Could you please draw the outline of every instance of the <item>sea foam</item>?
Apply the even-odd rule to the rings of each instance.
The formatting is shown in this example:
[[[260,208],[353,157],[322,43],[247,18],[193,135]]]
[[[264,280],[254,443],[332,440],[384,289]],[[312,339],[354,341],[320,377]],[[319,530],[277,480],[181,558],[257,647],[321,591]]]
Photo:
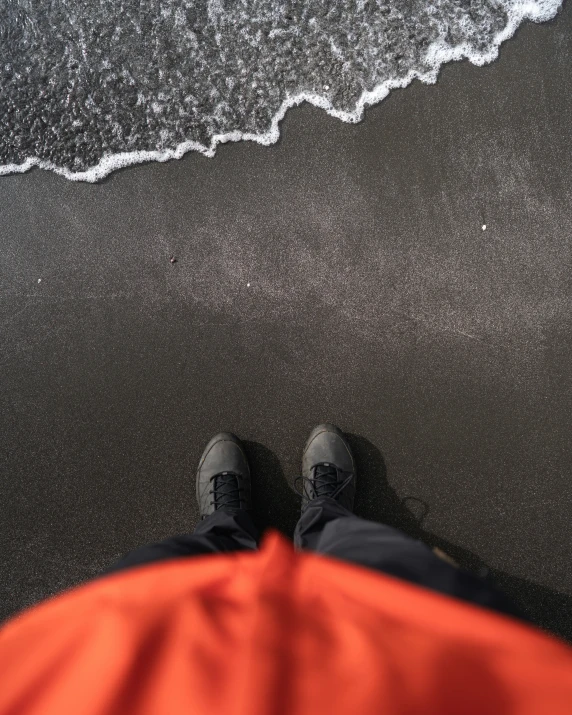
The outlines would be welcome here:
[[[496,59],[500,43],[512,36],[523,20],[546,21],[556,15],[562,0],[436,0],[432,3],[419,0],[257,0],[138,0],[100,0],[88,3],[55,0],[47,5],[30,0],[7,0],[0,26],[0,113],[3,131],[0,140],[0,174],[23,172],[34,166],[52,170],[72,180],[97,181],[119,168],[147,161],[167,161],[194,150],[212,158],[221,142],[249,140],[269,146],[278,140],[280,122],[289,108],[307,101],[345,122],[359,122],[366,107],[382,101],[392,89],[405,87],[415,79],[434,84],[443,63],[464,59],[481,66]]]

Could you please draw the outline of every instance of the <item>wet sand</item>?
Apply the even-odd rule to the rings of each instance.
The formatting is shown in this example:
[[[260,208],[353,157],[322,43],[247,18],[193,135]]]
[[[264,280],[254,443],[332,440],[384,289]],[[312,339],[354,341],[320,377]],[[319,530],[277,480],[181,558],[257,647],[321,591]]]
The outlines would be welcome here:
[[[415,85],[394,93],[358,125],[345,125],[308,106],[291,111],[284,122],[282,140],[271,149],[248,143],[222,146],[214,160],[190,154],[181,161],[124,169],[98,185],[75,184],[41,171],[0,179],[0,299],[2,399],[0,441],[2,500],[0,600],[3,617],[48,595],[92,577],[127,549],[192,528],[198,517],[194,496],[194,469],[205,442],[217,431],[229,428],[246,440],[255,473],[255,506],[260,523],[292,533],[299,502],[287,486],[299,472],[300,451],[310,428],[319,421],[334,421],[351,434],[360,468],[357,513],[397,525],[443,548],[468,567],[489,572],[541,624],[572,639],[571,505],[572,423],[572,73],[572,6],[567,5],[554,22],[523,26],[493,65],[481,69],[463,62],[445,67],[436,86]]]

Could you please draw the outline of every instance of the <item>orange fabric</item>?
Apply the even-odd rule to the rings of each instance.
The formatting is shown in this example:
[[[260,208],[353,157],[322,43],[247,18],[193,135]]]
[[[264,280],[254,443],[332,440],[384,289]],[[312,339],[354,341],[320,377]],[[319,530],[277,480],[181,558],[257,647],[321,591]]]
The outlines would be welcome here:
[[[189,715],[379,715],[451,715],[565,715],[572,713],[572,649],[534,629],[507,618],[358,567],[308,553],[298,553],[278,534],[268,534],[260,552],[210,556],[159,563],[110,576],[64,594],[19,616],[0,630],[0,715]]]

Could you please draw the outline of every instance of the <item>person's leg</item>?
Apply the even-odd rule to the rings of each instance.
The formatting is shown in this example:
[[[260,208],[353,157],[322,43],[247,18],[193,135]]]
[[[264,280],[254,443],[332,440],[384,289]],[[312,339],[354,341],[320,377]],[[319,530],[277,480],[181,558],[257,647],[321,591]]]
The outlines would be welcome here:
[[[207,445],[200,460],[196,480],[196,490],[201,520],[193,533],[174,537],[132,551],[107,570],[105,574],[166,559],[257,548],[260,534],[251,517],[251,485],[249,465],[240,441],[231,433],[218,433]]]
[[[197,527],[193,533],[172,537],[160,542],[144,546],[128,553],[104,573],[109,574],[129,568],[167,559],[236,551],[241,550],[253,550],[257,548],[260,536],[259,530],[255,525],[249,512],[244,510],[236,511],[220,509],[199,522]]]
[[[389,526],[359,518],[352,511],[355,492],[355,466],[349,445],[340,430],[332,425],[320,425],[311,434],[303,454],[302,469],[303,490],[302,495],[302,515],[295,529],[294,542],[297,548],[311,550],[350,562],[409,581],[424,587],[512,615],[520,616],[518,610],[506,597],[487,581],[453,566],[434,554],[428,546]]]
[[[298,548],[307,549],[375,570],[460,599],[510,615],[522,617],[521,613],[502,593],[484,579],[451,565],[438,556],[426,545],[389,526],[361,519],[340,505],[333,499],[326,497],[312,500],[299,520],[295,532],[295,544]]]

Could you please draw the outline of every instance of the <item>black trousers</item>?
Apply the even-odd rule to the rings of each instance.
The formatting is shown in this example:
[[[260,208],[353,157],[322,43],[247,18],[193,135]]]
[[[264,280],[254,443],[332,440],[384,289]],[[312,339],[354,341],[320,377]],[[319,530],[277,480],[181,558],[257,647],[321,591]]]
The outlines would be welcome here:
[[[523,618],[517,608],[488,581],[451,565],[436,555],[424,544],[389,526],[361,519],[328,497],[312,500],[295,527],[294,544],[298,549],[307,549],[412,582],[426,588],[516,617]],[[207,554],[257,549],[260,535],[249,513],[220,510],[201,521],[192,534],[178,536],[131,551],[105,573],[111,573],[161,560]]]

